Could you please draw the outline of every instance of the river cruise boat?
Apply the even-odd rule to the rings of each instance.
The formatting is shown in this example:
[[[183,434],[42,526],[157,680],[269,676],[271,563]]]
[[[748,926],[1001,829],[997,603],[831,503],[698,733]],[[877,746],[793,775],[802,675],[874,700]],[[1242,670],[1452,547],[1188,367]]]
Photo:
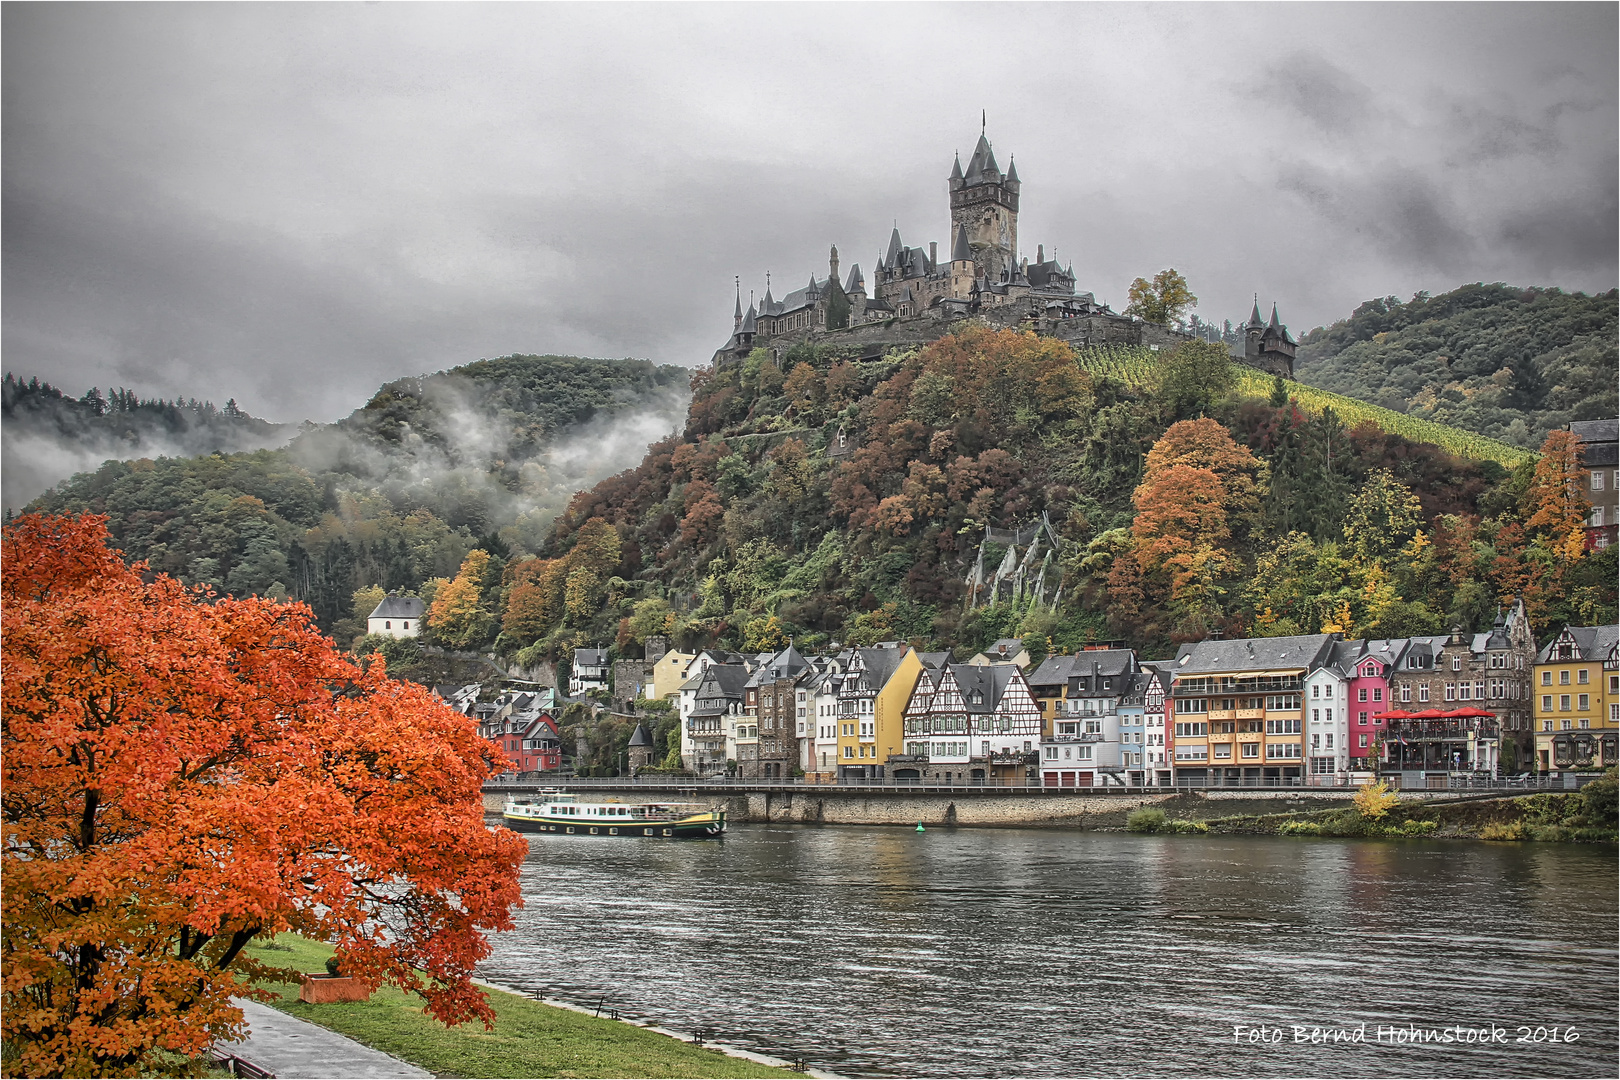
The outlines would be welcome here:
[[[725,811],[711,809],[701,804],[659,803],[582,802],[575,795],[562,792],[544,792],[534,798],[508,797],[503,812],[503,823],[516,831],[646,838],[707,838],[721,836],[725,829]]]

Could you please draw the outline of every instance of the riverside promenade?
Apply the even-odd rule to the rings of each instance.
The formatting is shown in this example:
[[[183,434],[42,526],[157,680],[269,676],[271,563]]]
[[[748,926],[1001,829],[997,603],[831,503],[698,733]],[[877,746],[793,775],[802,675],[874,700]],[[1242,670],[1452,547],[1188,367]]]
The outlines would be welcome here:
[[[243,1010],[250,1034],[241,1041],[217,1044],[215,1054],[228,1055],[240,1063],[232,1071],[237,1075],[257,1075],[284,1078],[399,1078],[405,1080],[432,1078],[434,1074],[324,1028],[247,999],[233,998],[232,1002]]]
[[[1203,817],[1301,812],[1348,806],[1357,789],[1349,786],[1190,788],[1061,788],[1030,786],[847,783],[831,784],[686,779],[660,776],[631,778],[560,778],[553,780],[491,780],[482,787],[485,812],[500,813],[508,796],[532,797],[547,789],[563,788],[582,797],[624,802],[666,801],[704,804],[711,809],[724,809],[733,823],[881,825],[1012,826],[1088,829],[1122,827],[1130,812],[1145,806],[1160,806],[1179,814]],[[1498,799],[1526,792],[1494,785],[1439,790],[1396,790],[1402,800],[1449,802]]]

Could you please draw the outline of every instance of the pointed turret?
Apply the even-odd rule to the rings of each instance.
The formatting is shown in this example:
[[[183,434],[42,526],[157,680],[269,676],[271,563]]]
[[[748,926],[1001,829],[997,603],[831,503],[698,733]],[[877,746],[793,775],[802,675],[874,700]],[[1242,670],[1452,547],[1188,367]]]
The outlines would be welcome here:
[[[1263,325],[1258,307],[1258,299],[1256,294],[1250,318],[1246,326],[1257,328]]]
[[[839,275],[839,257],[836,245],[831,245],[829,263],[830,271],[827,283],[832,284],[837,282]]]
[[[1279,320],[1277,306],[1274,302],[1268,328],[1275,331],[1279,328]]]
[[[893,230],[884,262],[886,268],[892,268],[898,263],[899,255],[903,247],[900,234],[896,225]]]
[[[963,173],[959,155],[959,152],[955,158],[949,180],[953,182],[960,182],[963,178]]]
[[[1019,178],[1016,169],[1015,159],[1010,159],[1009,165],[1009,169],[1004,180],[1009,184],[1015,184],[1019,183]]]
[[[737,282],[737,292],[734,319],[734,331],[740,329],[743,317],[743,312],[740,301],[740,277]]]
[[[845,294],[852,295],[865,292],[865,287],[859,264],[853,264],[844,287]]]
[[[740,333],[744,335],[752,335],[756,333],[757,325],[757,313],[752,301],[742,320]]]
[[[965,226],[959,224],[953,244],[951,259],[953,263],[971,261],[972,255]]]

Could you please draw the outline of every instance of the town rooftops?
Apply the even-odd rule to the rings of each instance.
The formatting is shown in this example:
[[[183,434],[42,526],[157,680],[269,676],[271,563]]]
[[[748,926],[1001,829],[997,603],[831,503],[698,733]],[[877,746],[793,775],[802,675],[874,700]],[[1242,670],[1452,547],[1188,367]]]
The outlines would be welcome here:
[[[1329,655],[1331,644],[1338,639],[1332,633],[1265,638],[1210,640],[1182,645],[1173,664],[1176,679],[1199,675],[1242,672],[1255,675],[1292,674],[1319,666]]]
[[[1577,654],[1570,659],[1589,661],[1602,661],[1620,644],[1620,627],[1613,625],[1579,627],[1571,626],[1541,650],[1536,663],[1558,663],[1557,648],[1566,635],[1573,640]]]
[[[424,602],[418,597],[389,595],[384,598],[369,615],[369,619],[420,619],[425,609]]]
[[[638,723],[628,743],[629,748],[647,747],[651,748],[653,744],[650,734],[644,724]]]

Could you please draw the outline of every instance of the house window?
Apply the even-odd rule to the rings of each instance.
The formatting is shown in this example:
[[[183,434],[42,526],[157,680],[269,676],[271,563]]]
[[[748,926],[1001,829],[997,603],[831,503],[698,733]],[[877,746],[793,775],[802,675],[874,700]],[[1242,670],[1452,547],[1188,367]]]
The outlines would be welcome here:
[[[1551,695],[1543,695],[1541,699],[1541,705],[1542,711],[1552,711],[1553,705],[1553,699]]]
[[[1361,734],[1359,738],[1359,747],[1363,749],[1368,747],[1368,734]]]
[[[1259,743],[1244,743],[1242,746],[1241,755],[1245,758],[1258,758],[1259,754]]]
[[[391,621],[385,621],[385,629],[391,629]]]
[[[1376,687],[1373,690],[1373,702],[1380,702],[1383,700],[1382,695],[1382,688]]]
[[[1552,671],[1543,671],[1541,674],[1541,685],[1548,686],[1552,685]]]
[[[1358,713],[1358,726],[1366,726],[1368,722],[1368,714],[1365,710]]]
[[[1578,697],[1578,709],[1581,711],[1587,711],[1590,707],[1590,698],[1588,694],[1580,694]]]
[[[1403,685],[1400,689],[1400,701],[1403,703],[1408,703],[1412,701],[1411,686]]]
[[[1419,692],[1419,703],[1427,703],[1430,699],[1430,689],[1428,684],[1423,684],[1418,688]]]
[[[1462,668],[1462,660],[1460,656],[1454,656],[1452,659],[1452,671],[1460,671]]]
[[[1587,718],[1580,718],[1579,723],[1579,728],[1583,730],[1588,730],[1590,727],[1590,720]]]
[[[1333,749],[1334,733],[1328,732],[1326,738],[1326,748],[1330,750]]]
[[[1563,719],[1561,722],[1561,730],[1567,731],[1572,730],[1573,725],[1571,719]]]
[[[1591,489],[1595,491],[1600,491],[1604,489],[1604,477],[1601,471],[1593,471],[1591,474]]]
[[[1559,685],[1570,685],[1570,671],[1566,669],[1559,671]]]
[[[403,629],[408,630],[409,628],[409,621],[405,621],[401,623]]]
[[[1569,711],[1571,707],[1571,699],[1570,695],[1559,695],[1559,711]]]
[[[844,748],[844,756],[847,758],[854,758],[854,747],[846,745]]]
[[[1578,669],[1576,680],[1578,684],[1585,685],[1589,683],[1589,669]]]
[[[1368,691],[1365,687],[1358,689],[1358,701],[1363,702],[1368,701]]]
[[[1320,693],[1321,687],[1318,685],[1312,685],[1312,699],[1320,698]]]
[[[1456,685],[1451,683],[1446,683],[1444,689],[1444,700],[1449,702],[1456,700]]]

